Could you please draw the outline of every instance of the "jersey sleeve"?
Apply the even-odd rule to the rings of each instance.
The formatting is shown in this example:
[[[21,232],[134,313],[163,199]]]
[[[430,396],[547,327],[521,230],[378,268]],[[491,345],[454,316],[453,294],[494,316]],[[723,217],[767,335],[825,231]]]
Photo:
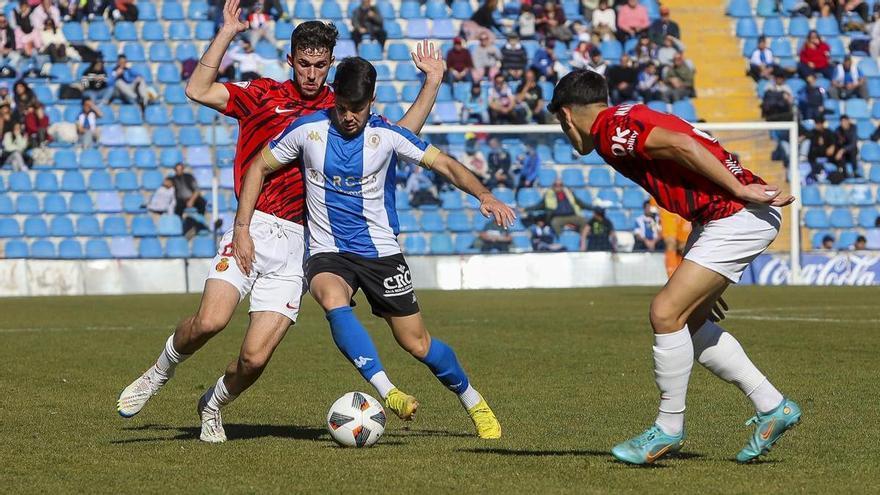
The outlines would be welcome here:
[[[251,115],[255,115],[261,107],[264,97],[273,81],[266,79],[257,79],[252,81],[232,82],[228,82],[222,83],[226,88],[229,93],[229,98],[226,107],[222,113],[239,120]]]
[[[299,119],[292,123],[274,139],[270,140],[267,146],[263,149],[262,154],[263,158],[272,170],[276,170],[293,162],[300,156],[305,139],[307,126],[300,124]]]
[[[423,167],[430,169],[440,152],[440,150],[424,141],[407,129],[393,124],[388,124],[388,130],[392,140],[392,146],[395,153],[405,161],[417,164]]]

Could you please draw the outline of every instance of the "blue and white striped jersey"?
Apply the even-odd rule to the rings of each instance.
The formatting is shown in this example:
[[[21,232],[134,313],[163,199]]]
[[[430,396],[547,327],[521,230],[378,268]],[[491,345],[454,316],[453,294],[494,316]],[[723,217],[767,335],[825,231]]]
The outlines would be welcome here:
[[[280,165],[287,165],[299,157],[303,160],[311,253],[338,252],[351,253],[370,258],[390,256],[401,252],[397,237],[399,225],[395,204],[395,178],[398,158],[428,167],[440,153],[438,149],[424,142],[408,130],[388,122],[383,116],[371,115],[363,132],[351,138],[344,137],[331,123],[330,110],[323,110],[296,120],[268,145],[270,152]]]

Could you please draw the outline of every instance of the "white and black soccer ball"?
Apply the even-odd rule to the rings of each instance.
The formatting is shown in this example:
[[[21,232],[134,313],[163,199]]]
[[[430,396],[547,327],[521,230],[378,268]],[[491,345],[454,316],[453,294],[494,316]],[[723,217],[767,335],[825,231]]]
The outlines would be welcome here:
[[[386,420],[386,415],[383,407],[376,399],[362,392],[349,392],[334,402],[327,415],[327,425],[330,433],[334,440],[342,446],[351,447],[369,447],[376,443],[384,432]]]

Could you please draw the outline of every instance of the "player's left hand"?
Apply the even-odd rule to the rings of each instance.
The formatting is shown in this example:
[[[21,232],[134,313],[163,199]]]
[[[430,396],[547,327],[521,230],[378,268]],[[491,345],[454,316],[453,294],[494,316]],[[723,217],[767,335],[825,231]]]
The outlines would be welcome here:
[[[719,322],[726,318],[725,312],[729,310],[729,308],[726,302],[721,296],[716,301],[710,314],[708,319],[713,322]]]
[[[419,70],[425,74],[427,78],[433,78],[438,81],[442,80],[444,74],[446,70],[446,64],[441,51],[435,47],[434,43],[427,40],[418,43],[415,51],[411,52],[411,56],[414,63]]]
[[[495,223],[502,227],[507,228],[513,225],[516,215],[512,208],[503,203],[490,193],[486,193],[481,200],[480,211],[487,218],[494,219]]]

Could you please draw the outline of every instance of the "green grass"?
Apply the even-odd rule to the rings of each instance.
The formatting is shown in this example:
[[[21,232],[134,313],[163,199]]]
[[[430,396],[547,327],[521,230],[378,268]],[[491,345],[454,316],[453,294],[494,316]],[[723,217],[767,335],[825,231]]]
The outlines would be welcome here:
[[[341,394],[353,390],[373,391],[335,349],[319,309],[309,299],[299,324],[287,336],[261,380],[223,413],[230,442],[218,446],[199,443],[196,399],[237,353],[247,313],[239,311],[229,328],[178,369],[176,378],[136,417],[127,421],[116,415],[115,400],[120,390],[152,363],[175,322],[196,308],[197,296],[80,297],[0,300],[0,350],[0,479],[4,492],[156,493],[160,492],[536,493],[577,492],[823,493],[872,491],[879,473],[877,392],[878,290],[872,289],[735,288],[728,295],[732,310],[724,326],[737,335],[752,358],[782,391],[798,401],[804,410],[803,424],[783,438],[765,462],[743,467],[731,461],[751,431],[742,424],[753,412],[738,390],[695,366],[687,407],[689,438],[681,457],[662,461],[655,468],[632,468],[613,462],[607,452],[613,444],[643,430],[654,418],[658,393],[653,382],[647,309],[654,288],[538,291],[422,292],[420,299],[431,331],[453,345],[476,387],[489,399],[502,423],[505,438],[490,443],[471,437],[472,426],[453,395],[441,387],[424,367],[397,347],[382,321],[367,316],[365,303],[357,309],[374,337],[391,379],[423,402],[416,422],[407,430],[395,417],[374,449],[337,449],[323,427],[327,408]]]

